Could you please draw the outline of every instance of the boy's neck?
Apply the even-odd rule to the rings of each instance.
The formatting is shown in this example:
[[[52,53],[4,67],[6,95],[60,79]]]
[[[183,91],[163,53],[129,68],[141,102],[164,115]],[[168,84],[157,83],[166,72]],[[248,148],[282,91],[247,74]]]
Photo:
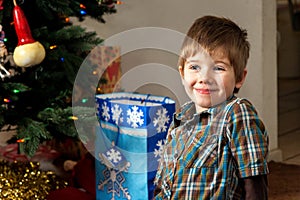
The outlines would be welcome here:
[[[234,96],[234,94],[231,95],[224,101],[220,103],[207,108],[200,107],[195,104],[196,109],[196,113],[201,113],[206,111],[211,108],[215,107],[219,107],[218,106],[223,104],[231,100]]]

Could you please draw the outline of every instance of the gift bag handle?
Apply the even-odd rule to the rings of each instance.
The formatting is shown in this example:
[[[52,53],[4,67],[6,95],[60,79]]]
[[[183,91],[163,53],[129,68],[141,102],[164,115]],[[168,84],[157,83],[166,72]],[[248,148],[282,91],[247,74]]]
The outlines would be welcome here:
[[[145,107],[146,106],[148,98],[149,98],[151,94],[147,94],[146,98],[141,100],[141,104],[145,103]]]

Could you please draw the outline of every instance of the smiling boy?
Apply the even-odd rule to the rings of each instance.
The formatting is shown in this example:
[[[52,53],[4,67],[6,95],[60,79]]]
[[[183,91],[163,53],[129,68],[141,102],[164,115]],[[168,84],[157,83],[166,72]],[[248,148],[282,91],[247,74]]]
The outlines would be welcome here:
[[[196,20],[189,30],[183,43],[179,60],[179,72],[186,91],[191,100],[182,106],[174,115],[172,124],[169,129],[161,163],[156,173],[154,199],[249,199],[262,200],[267,199],[268,194],[267,180],[268,168],[267,164],[268,144],[268,136],[263,123],[253,105],[248,100],[234,96],[244,84],[247,73],[246,65],[249,57],[250,44],[247,40],[247,33],[232,21],[226,18],[211,16],[205,16]]]

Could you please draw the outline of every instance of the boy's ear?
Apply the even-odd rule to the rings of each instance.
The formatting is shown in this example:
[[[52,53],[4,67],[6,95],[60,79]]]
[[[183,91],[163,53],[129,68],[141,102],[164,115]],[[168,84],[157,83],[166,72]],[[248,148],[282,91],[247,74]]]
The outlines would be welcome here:
[[[181,77],[182,79],[184,75],[184,71],[183,66],[179,66],[178,69]]]
[[[245,68],[243,72],[242,79],[238,82],[236,82],[235,87],[239,89],[240,88],[241,88],[246,78],[247,73],[247,69]]]
[[[183,66],[179,66],[178,69],[180,74],[181,80],[183,85],[185,85],[184,76],[184,70]]]

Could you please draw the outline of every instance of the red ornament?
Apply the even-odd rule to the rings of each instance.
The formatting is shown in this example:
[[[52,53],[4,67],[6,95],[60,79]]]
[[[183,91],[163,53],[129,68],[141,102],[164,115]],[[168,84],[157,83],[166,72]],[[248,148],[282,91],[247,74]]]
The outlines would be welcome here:
[[[4,7],[2,5],[4,0],[0,0],[0,10],[3,10]]]
[[[17,46],[14,51],[13,57],[16,65],[22,67],[27,67],[40,64],[45,57],[45,50],[44,48],[39,42],[34,40],[31,34],[31,31],[24,13],[21,8],[17,5],[16,4],[15,0],[14,1],[15,7],[14,5],[13,14],[14,24],[16,32],[18,38],[18,42]]]
[[[26,44],[35,42],[31,34],[31,30],[30,29],[26,18],[24,13],[20,7],[19,6],[15,6],[13,10],[13,14],[14,24],[18,39],[18,46]]]

